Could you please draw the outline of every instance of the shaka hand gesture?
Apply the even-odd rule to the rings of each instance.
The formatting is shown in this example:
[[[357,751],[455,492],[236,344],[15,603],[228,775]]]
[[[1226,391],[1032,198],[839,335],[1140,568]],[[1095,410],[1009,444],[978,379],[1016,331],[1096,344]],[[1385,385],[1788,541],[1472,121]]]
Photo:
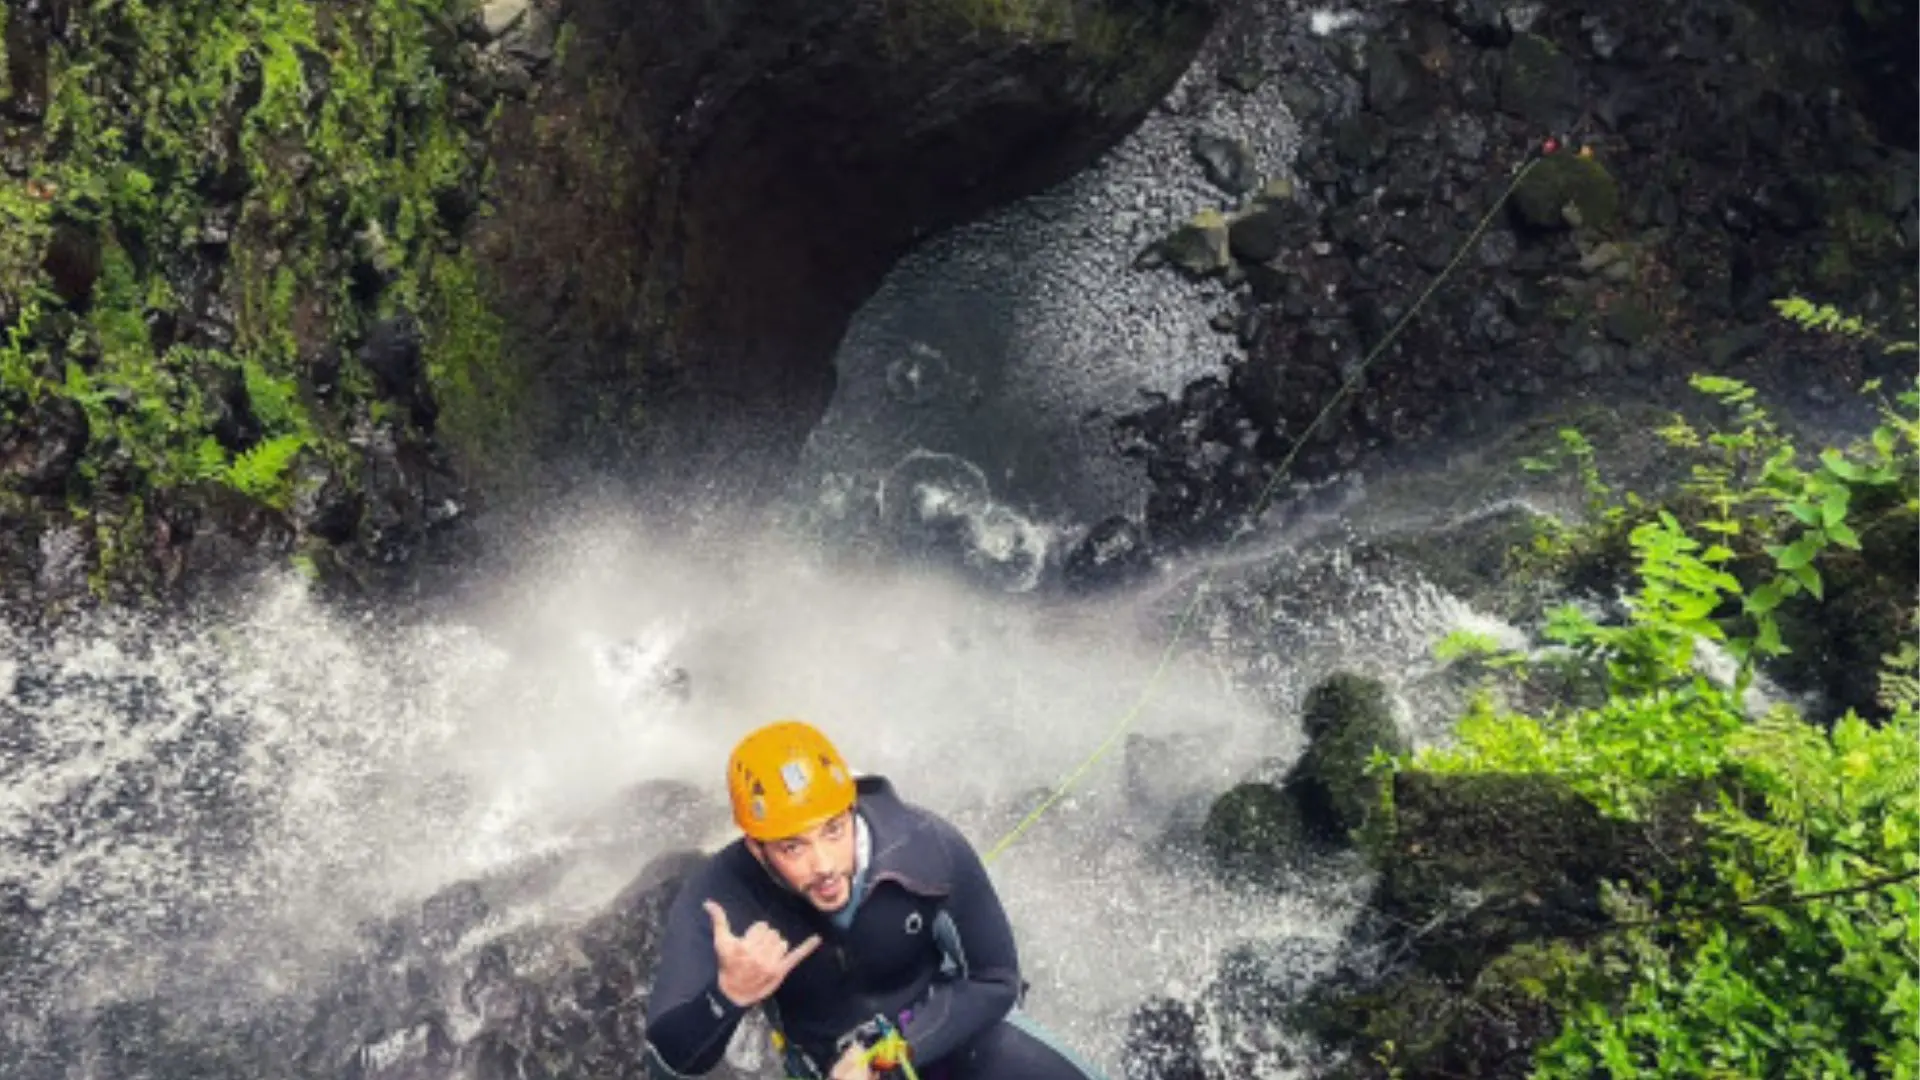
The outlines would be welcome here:
[[[789,973],[817,949],[822,942],[819,934],[812,935],[795,947],[789,947],[787,940],[764,921],[754,922],[742,936],[732,933],[724,908],[709,899],[703,905],[712,919],[719,988],[726,997],[741,1008],[748,1008],[764,1000],[775,992]]]

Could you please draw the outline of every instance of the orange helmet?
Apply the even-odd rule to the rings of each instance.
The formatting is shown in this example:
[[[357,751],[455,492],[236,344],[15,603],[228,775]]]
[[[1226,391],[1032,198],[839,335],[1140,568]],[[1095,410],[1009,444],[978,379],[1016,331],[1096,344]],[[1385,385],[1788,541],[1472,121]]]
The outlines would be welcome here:
[[[747,735],[734,749],[728,765],[728,787],[734,818],[744,833],[757,841],[771,841],[797,835],[851,808],[855,800],[855,787],[850,768],[830,741],[812,725],[788,718],[769,724]]]

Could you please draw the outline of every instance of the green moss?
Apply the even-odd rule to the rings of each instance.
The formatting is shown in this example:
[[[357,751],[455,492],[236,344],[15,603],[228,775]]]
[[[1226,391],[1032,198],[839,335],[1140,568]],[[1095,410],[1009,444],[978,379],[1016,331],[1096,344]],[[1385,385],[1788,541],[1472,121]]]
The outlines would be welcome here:
[[[1294,798],[1279,786],[1261,782],[1246,782],[1237,785],[1211,803],[1202,831],[1202,844],[1221,870],[1229,874],[1265,879],[1280,871],[1303,850],[1308,840],[1305,824]]]
[[[145,518],[133,510],[161,492],[212,482],[271,509],[289,505],[294,460],[309,448],[349,475],[357,458],[343,438],[348,417],[376,407],[371,380],[350,363],[334,401],[310,401],[300,387],[304,358],[320,348],[349,346],[370,320],[403,309],[422,313],[446,370],[469,372],[443,383],[457,391],[491,382],[474,373],[489,324],[474,292],[436,262],[458,240],[439,210],[447,193],[476,183],[479,131],[464,130],[453,118],[455,20],[466,0],[167,0],[124,0],[76,8],[66,35],[49,46],[49,110],[28,181],[0,186],[0,420],[10,423],[47,395],[74,400],[88,420],[89,444],[67,496],[114,536]],[[222,292],[237,316],[230,348],[188,347],[151,328],[191,323],[207,298],[192,294],[193,267],[207,265],[206,223],[237,208]],[[86,296],[56,292],[48,253],[57,231],[100,257]],[[221,414],[209,390],[239,384],[253,437],[244,445],[223,445],[213,432]],[[353,287],[356,249],[381,281],[372,295]],[[100,536],[102,557],[129,546]],[[434,325],[440,316],[460,322],[451,332]]]
[[[1859,192],[1851,194],[1852,201],[1843,202],[1834,209],[1828,221],[1827,238],[1812,269],[1812,284],[1823,291],[1842,293],[1853,290],[1862,274],[1887,261],[1898,253],[1897,231],[1891,220],[1881,213],[1860,205],[1873,192]]]
[[[51,231],[51,214],[47,201],[32,194],[38,189],[30,182],[0,181],[0,317],[17,317],[39,287],[39,269]]]
[[[1619,222],[1620,198],[1617,183],[1597,158],[1563,153],[1540,159],[1530,170],[1514,193],[1515,209],[1527,223],[1542,228],[1555,228],[1570,225],[1602,231],[1610,230]]]
[[[505,463],[526,448],[533,422],[525,407],[530,400],[531,372],[513,363],[503,345],[503,321],[495,311],[481,275],[469,257],[441,257],[430,265],[425,309],[429,316],[425,355],[428,377],[441,409],[438,428],[442,441],[482,473]]]
[[[88,574],[88,583],[91,591],[98,596],[108,595],[113,580],[134,572],[126,565],[131,554],[139,552],[141,539],[147,524],[146,508],[143,500],[135,496],[116,512],[92,517],[96,559]]]
[[[569,20],[563,20],[558,26],[555,32],[553,47],[552,64],[557,68],[565,68],[571,51],[575,44],[578,31],[576,24]]]
[[[1548,993],[1580,959],[1563,947],[1522,945],[1501,956],[1470,982],[1443,980],[1421,970],[1400,971],[1375,988],[1348,991],[1336,985],[1311,991],[1302,1002],[1286,1009],[1293,1023],[1322,1041],[1349,1050],[1349,1059],[1328,1075],[1354,1080],[1373,1078],[1524,1076],[1530,1049],[1552,1038],[1560,1024]]]
[[[1397,754],[1406,750],[1395,723],[1385,687],[1379,681],[1347,672],[1338,672],[1313,688],[1305,704],[1305,723],[1311,742],[1298,767],[1302,804],[1313,818],[1344,834],[1362,828],[1379,804],[1383,782],[1368,766],[1376,753]]]
[[[927,16],[957,23],[970,30],[1018,38],[1053,40],[1062,38],[1071,30],[1074,14],[1072,5],[1061,0],[946,0],[926,7]]]

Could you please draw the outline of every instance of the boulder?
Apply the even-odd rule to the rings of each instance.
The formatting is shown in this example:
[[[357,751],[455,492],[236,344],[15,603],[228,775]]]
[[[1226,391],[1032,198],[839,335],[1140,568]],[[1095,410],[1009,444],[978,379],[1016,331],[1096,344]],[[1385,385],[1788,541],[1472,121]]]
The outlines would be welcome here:
[[[1229,878],[1273,880],[1303,853],[1309,841],[1306,824],[1295,796],[1279,785],[1258,781],[1238,784],[1212,803],[1202,828],[1202,843],[1218,870]]]
[[[1618,222],[1620,210],[1620,196],[1616,182],[1596,158],[1561,152],[1542,158],[1514,192],[1513,208],[1521,221],[1535,229],[1552,230],[1570,227],[1606,230]]]
[[[1196,214],[1165,237],[1148,254],[1147,260],[1164,262],[1189,278],[1197,280],[1222,274],[1233,265],[1230,249],[1229,221],[1217,211],[1208,208]]]
[[[1395,721],[1385,686],[1377,680],[1341,671],[1312,688],[1304,705],[1304,722],[1310,745],[1288,780],[1307,825],[1319,836],[1342,842],[1380,811],[1382,780],[1368,774],[1368,763],[1375,751],[1399,754],[1407,748]]]

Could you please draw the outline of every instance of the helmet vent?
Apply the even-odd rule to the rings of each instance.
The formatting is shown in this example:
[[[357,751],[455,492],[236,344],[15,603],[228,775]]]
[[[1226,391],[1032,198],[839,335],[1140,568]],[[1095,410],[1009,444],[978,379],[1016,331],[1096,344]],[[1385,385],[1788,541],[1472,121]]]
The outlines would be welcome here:
[[[795,760],[784,763],[780,770],[782,778],[789,793],[796,794],[808,785],[809,779],[808,771],[804,762]]]

